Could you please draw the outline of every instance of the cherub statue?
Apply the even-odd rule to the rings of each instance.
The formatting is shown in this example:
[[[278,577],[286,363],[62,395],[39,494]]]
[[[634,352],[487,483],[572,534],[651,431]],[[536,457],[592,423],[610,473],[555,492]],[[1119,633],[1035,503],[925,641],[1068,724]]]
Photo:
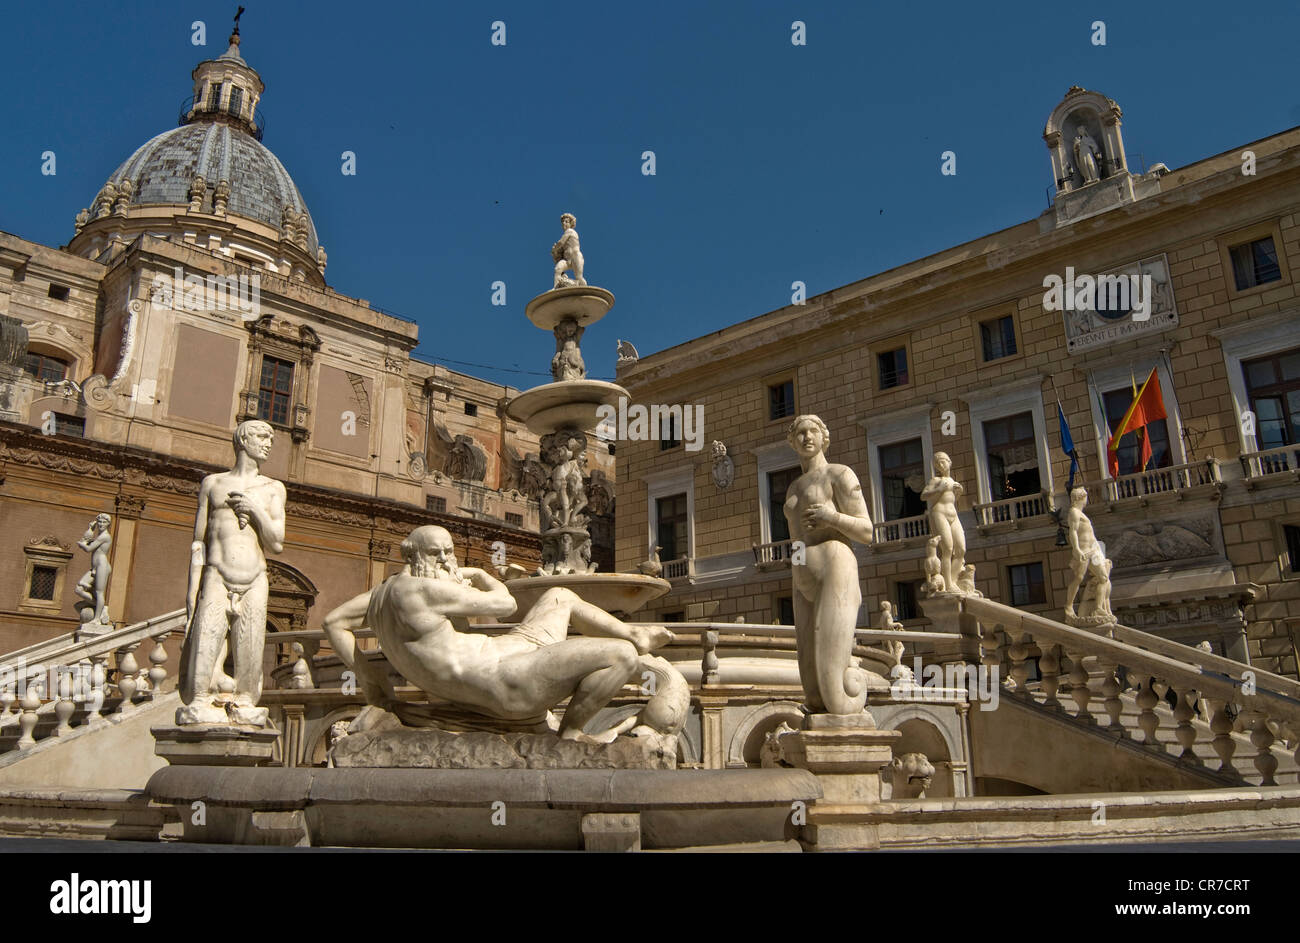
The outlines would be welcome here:
[[[565,213],[560,217],[564,232],[558,241],[552,247],[552,257],[555,262],[553,289],[575,286],[583,286],[588,285],[583,275],[584,261],[580,248],[579,236],[576,230],[576,217],[569,213]],[[564,272],[573,270],[574,277],[570,278]]]
[[[565,318],[554,329],[557,349],[552,361],[551,370],[555,382],[586,379],[585,364],[582,357],[579,345],[584,329],[574,318]]]

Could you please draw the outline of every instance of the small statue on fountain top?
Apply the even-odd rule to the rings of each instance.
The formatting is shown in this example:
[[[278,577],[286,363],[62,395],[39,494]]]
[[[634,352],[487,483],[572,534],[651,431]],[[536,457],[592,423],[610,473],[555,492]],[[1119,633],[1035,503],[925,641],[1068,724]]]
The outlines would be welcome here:
[[[579,236],[576,230],[576,217],[569,213],[565,213],[560,217],[564,233],[554,244],[551,251],[552,257],[555,263],[553,290],[564,287],[583,286],[588,285],[583,275],[584,261],[580,248]],[[570,278],[565,272],[572,270],[574,277]]]

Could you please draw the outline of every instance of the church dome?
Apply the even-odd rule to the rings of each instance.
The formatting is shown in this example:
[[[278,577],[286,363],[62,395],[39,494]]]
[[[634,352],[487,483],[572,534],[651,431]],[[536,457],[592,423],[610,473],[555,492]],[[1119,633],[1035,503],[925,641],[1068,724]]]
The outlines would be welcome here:
[[[323,286],[326,257],[302,195],[282,163],[262,143],[263,118],[259,109],[264,85],[258,73],[241,57],[238,21],[227,50],[219,57],[199,63],[192,72],[193,94],[180,109],[179,126],[152,137],[114,171],[91,203],[77,214],[75,235],[68,248],[79,255],[104,260],[140,234],[160,235],[292,278]]]
[[[209,213],[218,181],[229,181],[227,212],[256,220],[279,230],[282,224],[286,205],[304,214],[308,252],[314,256],[318,246],[317,235],[305,202],[285,167],[272,152],[242,128],[223,122],[198,121],[158,134],[135,151],[108,179],[115,185],[130,179],[133,189],[128,205],[167,204],[188,204],[191,200],[191,188],[195,176],[202,176],[208,185],[204,198]]]

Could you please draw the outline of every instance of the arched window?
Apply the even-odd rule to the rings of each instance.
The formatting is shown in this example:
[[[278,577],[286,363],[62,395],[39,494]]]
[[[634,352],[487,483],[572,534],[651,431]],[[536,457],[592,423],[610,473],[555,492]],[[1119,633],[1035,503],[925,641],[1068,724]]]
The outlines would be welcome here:
[[[68,378],[70,362],[48,354],[36,353],[27,353],[24,363],[24,369],[38,380],[53,382],[58,382]]]

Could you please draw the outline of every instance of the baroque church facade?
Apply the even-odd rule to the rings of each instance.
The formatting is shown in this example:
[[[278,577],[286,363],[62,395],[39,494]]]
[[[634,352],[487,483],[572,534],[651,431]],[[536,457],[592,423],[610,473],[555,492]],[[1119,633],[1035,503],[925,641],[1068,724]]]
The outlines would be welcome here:
[[[0,232],[0,552],[0,649],[11,651],[76,629],[75,586],[90,560],[75,544],[98,513],[112,517],[108,609],[114,625],[132,624],[183,606],[198,482],[232,461],[231,431],[243,419],[263,419],[276,430],[272,455],[262,470],[288,486],[285,552],[271,560],[270,629],[300,629],[400,567],[399,543],[414,526],[435,522],[452,532],[463,564],[490,565],[497,540],[506,544],[509,561],[533,569],[539,561],[537,497],[542,483],[535,436],[503,412],[516,391],[415,358],[418,326],[330,289],[325,279],[327,260],[302,193],[262,140],[262,79],[242,57],[237,28],[225,53],[194,68],[192,96],[175,127],[146,141],[113,172],[89,206],[77,214],[70,243],[58,249]],[[595,559],[612,569],[613,456],[593,438],[588,455]]]

